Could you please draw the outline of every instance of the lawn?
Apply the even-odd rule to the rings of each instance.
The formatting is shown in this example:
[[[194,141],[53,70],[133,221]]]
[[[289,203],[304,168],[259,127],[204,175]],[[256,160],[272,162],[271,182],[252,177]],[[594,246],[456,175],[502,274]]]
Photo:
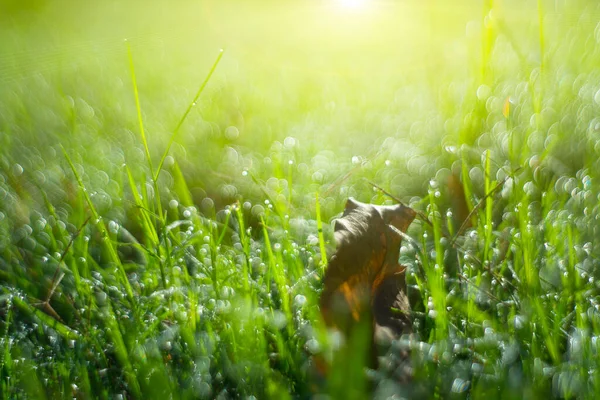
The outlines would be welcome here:
[[[481,1],[298,0],[249,2],[229,0],[142,1],[0,0],[0,398],[202,399],[369,398],[543,399],[600,397],[600,285],[600,175],[600,97],[600,4],[593,0]],[[328,258],[336,250],[332,227],[350,196],[365,203],[392,205],[399,200],[419,213],[404,237],[399,260],[406,268],[414,334],[397,339],[381,356],[378,368],[367,368],[360,353],[319,373],[315,360],[331,360],[334,340],[325,328],[318,305]],[[405,352],[410,353],[411,382],[397,379]]]

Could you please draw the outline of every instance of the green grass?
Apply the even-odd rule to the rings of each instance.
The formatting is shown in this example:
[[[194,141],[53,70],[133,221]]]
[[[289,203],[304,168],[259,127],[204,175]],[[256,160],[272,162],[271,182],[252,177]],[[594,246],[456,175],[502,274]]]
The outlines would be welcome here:
[[[597,398],[600,394],[598,343],[600,328],[599,255],[600,53],[596,2],[579,0],[520,2],[515,1],[445,2],[366,2],[362,10],[346,9],[333,2],[152,2],[94,2],[84,6],[67,1],[0,1],[0,242],[0,398],[306,398],[321,392],[336,398],[386,398],[394,394],[417,398]],[[317,303],[327,258],[334,250],[331,221],[342,212],[347,197],[378,204],[393,203],[371,181],[427,216],[412,223],[401,250],[400,262],[407,267],[415,335],[394,342],[378,370],[364,371],[364,353],[332,355],[334,340],[324,329]],[[414,380],[401,386],[396,379],[404,351],[410,349]],[[315,370],[315,355],[334,364],[326,379]],[[358,334],[353,348],[366,346]]]

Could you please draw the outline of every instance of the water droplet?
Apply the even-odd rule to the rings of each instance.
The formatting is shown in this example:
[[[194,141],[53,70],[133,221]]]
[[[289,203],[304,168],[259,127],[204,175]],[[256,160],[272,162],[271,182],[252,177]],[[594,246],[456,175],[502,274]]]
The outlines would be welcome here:
[[[238,138],[239,136],[239,130],[237,127],[233,126],[228,126],[230,127],[227,127],[224,134],[226,139],[229,140],[234,140]]]
[[[321,351],[321,347],[319,343],[316,339],[312,338],[306,342],[305,347],[308,352],[312,354],[317,354]]]
[[[95,296],[96,298],[96,302],[101,306],[106,304],[107,295],[105,292],[101,291],[97,292],[96,292]]]
[[[457,152],[457,148],[456,146],[448,145],[449,146],[445,146],[444,149],[445,151],[451,154],[455,154]]]
[[[482,100],[487,100],[487,98],[491,95],[492,91],[490,87],[486,85],[480,85],[477,90],[476,94],[478,99],[484,101]]]
[[[461,379],[462,378],[457,378],[453,381],[452,385],[451,390],[454,393],[463,393],[467,391],[469,389],[470,385],[470,381]]]
[[[324,178],[322,173],[318,171],[317,171],[312,174],[312,178],[313,182],[317,183],[321,183],[323,181],[323,177]]]
[[[296,146],[297,143],[295,138],[291,137],[286,137],[284,140],[284,145],[286,148],[290,148],[290,149]]]
[[[12,168],[12,172],[15,177],[21,176],[22,175],[24,171],[23,167],[19,164],[15,163]]]
[[[515,329],[522,329],[525,325],[526,322],[525,317],[524,317],[520,315],[515,315],[512,322]]]
[[[299,295],[301,294],[295,296],[294,301],[295,306],[299,308],[303,307],[306,303],[307,302],[307,298],[303,295]]]
[[[120,227],[118,223],[112,220],[110,222],[109,220],[108,228],[111,233],[116,235],[118,232]]]
[[[595,93],[594,98],[594,100],[596,104],[600,105],[600,90],[599,90]]]
[[[214,201],[210,198],[207,197],[202,200],[201,205],[202,209],[207,210],[212,210],[214,207]]]

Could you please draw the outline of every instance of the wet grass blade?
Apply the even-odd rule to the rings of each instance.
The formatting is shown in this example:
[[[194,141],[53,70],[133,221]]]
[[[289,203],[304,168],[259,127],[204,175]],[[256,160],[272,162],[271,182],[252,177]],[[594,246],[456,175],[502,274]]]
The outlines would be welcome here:
[[[208,74],[203,82],[199,88],[196,94],[190,103],[177,124],[170,137],[166,148],[160,161],[156,171],[153,178],[155,182],[156,181],[162,169],[165,160],[169,153],[170,149],[172,145],[176,139],[181,127],[202,93],[206,87],[209,81],[216,69],[224,54],[223,48],[219,53]]]
[[[76,169],[64,147],[62,147],[63,153],[76,179],[80,189],[92,214],[93,222],[99,230],[104,240],[106,250],[107,250],[112,262],[114,262],[121,276],[121,281],[126,291],[128,299],[133,308],[135,309],[136,303],[132,288],[122,263],[117,253],[114,243],[109,238],[109,232],[103,220],[98,213],[81,179]]]

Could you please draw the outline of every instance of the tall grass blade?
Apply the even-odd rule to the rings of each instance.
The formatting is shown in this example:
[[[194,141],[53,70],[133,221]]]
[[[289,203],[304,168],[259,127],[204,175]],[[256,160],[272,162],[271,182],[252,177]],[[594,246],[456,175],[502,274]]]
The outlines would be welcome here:
[[[75,177],[80,189],[83,194],[92,215],[95,224],[104,239],[103,242],[109,254],[111,261],[114,262],[121,276],[121,281],[125,288],[128,299],[132,307],[135,309],[136,303],[132,288],[129,281],[125,270],[117,252],[116,247],[110,239],[109,232],[103,220],[98,213],[84,184],[68,154],[65,149],[61,146],[64,156],[68,163]]]
[[[319,195],[317,192],[315,195],[316,198],[315,207],[317,225],[319,244],[321,255],[320,265],[321,267],[321,272],[324,273],[327,262],[327,257],[325,245],[325,241],[323,231],[323,226],[321,216],[321,212],[319,199]]]
[[[137,83],[134,64],[130,43],[126,41],[131,76],[134,93],[137,114],[139,127],[143,145],[149,168],[151,173],[153,170],[151,157],[147,140],[145,132],[140,102]]]
[[[157,169],[154,175],[154,181],[157,180],[165,160],[169,152],[171,147],[175,140],[178,134],[181,127],[207,85],[209,81],[216,69],[225,51],[221,49],[207,76],[199,88],[196,94],[190,103],[173,131],[166,148],[160,161]]]

